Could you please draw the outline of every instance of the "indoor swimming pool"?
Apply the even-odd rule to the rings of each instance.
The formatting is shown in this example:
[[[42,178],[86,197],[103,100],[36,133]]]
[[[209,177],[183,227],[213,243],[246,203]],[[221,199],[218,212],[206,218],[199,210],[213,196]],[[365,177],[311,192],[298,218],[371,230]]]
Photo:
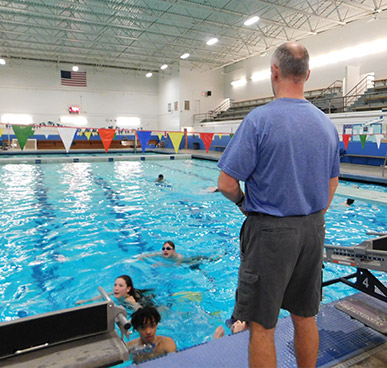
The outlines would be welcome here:
[[[239,231],[244,218],[235,205],[227,200],[219,193],[210,192],[208,188],[216,186],[219,171],[215,162],[198,160],[163,161],[131,161],[34,164],[9,164],[0,166],[0,195],[2,236],[0,242],[0,322],[75,306],[77,300],[90,298],[98,294],[97,287],[101,286],[107,291],[111,291],[116,277],[125,273],[132,277],[135,287],[154,290],[156,304],[161,307],[162,320],[157,333],[173,337],[179,350],[212,339],[215,328],[229,318],[232,312],[239,262]],[[350,246],[369,238],[367,231],[387,232],[387,207],[356,200],[352,206],[346,207],[343,203],[347,198],[336,196],[326,217],[327,227],[326,244]],[[172,240],[176,245],[176,250],[186,257],[195,256],[211,257],[216,260],[203,260],[193,264],[176,264],[165,259],[153,258],[137,260],[136,255],[159,251],[166,240]],[[348,286],[337,284],[324,289],[324,302],[329,302],[356,292]],[[326,280],[353,272],[353,268],[327,263],[323,276]],[[365,189],[387,192],[386,188],[357,184]],[[166,183],[154,183],[159,174],[165,175]],[[381,281],[387,282],[386,274],[376,273]]]

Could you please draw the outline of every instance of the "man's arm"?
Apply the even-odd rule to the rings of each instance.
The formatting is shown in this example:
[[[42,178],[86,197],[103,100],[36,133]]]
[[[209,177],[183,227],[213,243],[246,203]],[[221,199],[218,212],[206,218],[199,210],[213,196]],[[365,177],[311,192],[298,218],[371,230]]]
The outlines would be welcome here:
[[[238,180],[227,174],[222,170],[218,179],[218,188],[221,193],[228,199],[238,205],[239,208],[242,213],[247,216],[247,213],[243,210],[242,205],[244,198],[244,194],[241,190],[239,180]]]
[[[336,178],[331,178],[329,182],[329,195],[327,207],[323,210],[324,215],[325,214],[329,207],[334,196],[336,190],[338,186],[339,181],[338,177],[334,177]]]
[[[226,198],[235,203],[237,203],[243,196],[244,195],[240,187],[239,181],[231,176],[227,174],[223,171],[221,171],[221,172],[218,179],[218,188]]]

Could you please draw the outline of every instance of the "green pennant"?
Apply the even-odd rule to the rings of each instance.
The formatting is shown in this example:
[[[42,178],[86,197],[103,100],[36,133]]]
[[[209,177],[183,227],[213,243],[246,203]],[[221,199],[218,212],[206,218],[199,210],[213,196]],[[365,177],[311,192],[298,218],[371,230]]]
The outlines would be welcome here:
[[[362,134],[361,136],[360,134],[360,138],[363,150],[365,148],[365,144],[367,137],[367,135],[366,134]]]
[[[27,141],[29,136],[33,136],[34,133],[33,128],[32,126],[13,125],[12,127],[20,146],[21,150],[23,150]]]
[[[235,134],[230,134],[229,137],[230,135],[230,139],[232,139],[234,135]]]

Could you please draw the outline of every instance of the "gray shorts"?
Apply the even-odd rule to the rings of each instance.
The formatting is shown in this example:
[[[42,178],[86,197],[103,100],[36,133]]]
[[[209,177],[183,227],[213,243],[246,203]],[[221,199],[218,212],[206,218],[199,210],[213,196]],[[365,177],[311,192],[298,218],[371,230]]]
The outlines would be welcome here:
[[[321,282],[323,250],[325,235],[325,222],[323,213],[319,212],[307,216],[277,217],[261,214],[249,214],[242,227],[240,237],[240,255],[241,261],[235,307],[233,317],[240,320],[257,322],[267,329],[275,328],[281,307],[298,316],[307,317],[315,316],[318,312],[321,299]]]

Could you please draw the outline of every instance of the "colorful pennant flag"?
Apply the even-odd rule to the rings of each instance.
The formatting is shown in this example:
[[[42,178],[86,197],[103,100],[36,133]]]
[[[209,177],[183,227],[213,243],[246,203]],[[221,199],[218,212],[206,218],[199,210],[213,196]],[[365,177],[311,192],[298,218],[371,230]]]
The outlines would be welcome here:
[[[163,133],[158,133],[157,135],[159,139],[160,142],[161,140],[164,135]]]
[[[115,134],[115,129],[106,129],[100,128],[102,129],[98,129],[98,132],[102,141],[106,153],[107,153],[112,141]]]
[[[367,139],[368,136],[365,134],[361,134],[360,137],[361,142],[363,150],[365,147],[365,143]]]
[[[222,137],[222,134],[218,134],[219,139],[223,138]]]
[[[21,150],[23,150],[27,141],[29,136],[33,136],[34,133],[33,128],[32,126],[26,126],[16,125],[12,125],[13,130],[19,143]]]
[[[234,134],[231,133],[229,136],[230,136],[230,139],[232,139],[234,135]]]
[[[184,132],[168,132],[168,134],[169,136],[175,151],[175,153],[177,153],[180,146],[181,141],[183,137]]]
[[[383,134],[375,134],[375,137],[378,149],[380,148],[380,144],[382,139],[383,139]]]
[[[344,134],[342,135],[343,139],[343,142],[346,150],[347,150],[349,141],[351,135],[349,134]]]
[[[199,135],[203,142],[207,153],[208,153],[214,134],[215,133],[199,133]]]
[[[4,130],[0,128],[0,138],[2,135],[3,131]]]
[[[75,136],[77,129],[75,128],[59,128],[57,129],[65,148],[67,154],[69,152],[70,148]]]
[[[87,140],[89,140],[91,135],[92,135],[92,132],[88,131],[87,132],[86,130],[85,135],[87,138]]]
[[[137,137],[140,142],[142,150],[143,154],[144,153],[147,145],[151,137],[151,131],[136,131],[136,133]]]

